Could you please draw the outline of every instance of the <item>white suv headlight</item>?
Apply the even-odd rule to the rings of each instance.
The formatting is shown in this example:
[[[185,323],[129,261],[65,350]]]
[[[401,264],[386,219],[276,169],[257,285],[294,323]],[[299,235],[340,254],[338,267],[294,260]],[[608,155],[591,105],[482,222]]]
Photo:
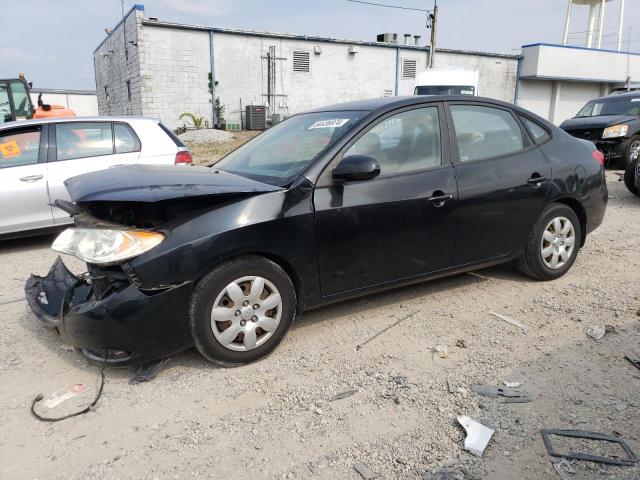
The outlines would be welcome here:
[[[72,255],[88,263],[103,265],[112,264],[132,258],[146,252],[161,243],[165,237],[160,233],[148,231],[103,229],[93,228],[68,228],[55,239],[52,245],[52,249],[58,252]]]
[[[603,132],[602,138],[604,139],[609,138],[622,137],[626,135],[628,130],[628,125],[620,124],[621,125],[616,125],[605,128]]]

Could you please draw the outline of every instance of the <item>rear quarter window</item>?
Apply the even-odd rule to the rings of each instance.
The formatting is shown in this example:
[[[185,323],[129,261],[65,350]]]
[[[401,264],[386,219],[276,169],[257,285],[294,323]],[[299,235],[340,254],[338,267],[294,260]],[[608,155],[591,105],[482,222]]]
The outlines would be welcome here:
[[[542,126],[536,122],[520,115],[520,118],[531,135],[534,139],[536,144],[541,144],[545,142],[550,139],[550,135],[547,129]]]

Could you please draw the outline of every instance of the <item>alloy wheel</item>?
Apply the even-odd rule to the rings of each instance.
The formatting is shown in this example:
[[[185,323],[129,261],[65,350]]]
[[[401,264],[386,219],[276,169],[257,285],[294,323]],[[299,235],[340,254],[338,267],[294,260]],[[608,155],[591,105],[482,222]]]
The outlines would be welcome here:
[[[635,140],[631,145],[629,149],[630,155],[630,162],[632,163],[638,160],[640,156],[640,140]]]
[[[575,231],[572,223],[567,217],[555,217],[547,225],[542,236],[540,247],[541,256],[544,263],[547,267],[555,270],[563,267],[570,258],[575,247]]]
[[[235,351],[250,351],[265,343],[273,334],[276,330],[280,321],[283,308],[281,296],[276,287],[267,279],[257,276],[244,276],[228,284],[218,295],[213,305],[211,313],[211,327],[215,337],[225,348]]]

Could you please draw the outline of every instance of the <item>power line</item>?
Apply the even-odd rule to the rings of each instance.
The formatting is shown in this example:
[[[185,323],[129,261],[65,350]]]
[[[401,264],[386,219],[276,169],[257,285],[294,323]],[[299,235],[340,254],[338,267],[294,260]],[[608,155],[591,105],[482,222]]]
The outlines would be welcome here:
[[[423,12],[430,13],[431,11],[429,10],[417,8],[385,4],[365,1],[363,0],[346,0],[350,2],[363,4],[382,7],[399,9],[404,10],[418,11]]]

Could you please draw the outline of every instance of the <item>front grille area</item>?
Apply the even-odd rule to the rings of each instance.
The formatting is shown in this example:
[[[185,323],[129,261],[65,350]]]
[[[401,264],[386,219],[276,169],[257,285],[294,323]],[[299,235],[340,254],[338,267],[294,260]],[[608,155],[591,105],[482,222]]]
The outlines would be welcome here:
[[[606,159],[619,158],[623,156],[623,145],[622,141],[613,140],[609,141],[603,141],[595,142],[597,148],[602,152]]]
[[[568,133],[575,137],[591,141],[601,140],[603,129],[579,129],[577,130],[569,130]]]

